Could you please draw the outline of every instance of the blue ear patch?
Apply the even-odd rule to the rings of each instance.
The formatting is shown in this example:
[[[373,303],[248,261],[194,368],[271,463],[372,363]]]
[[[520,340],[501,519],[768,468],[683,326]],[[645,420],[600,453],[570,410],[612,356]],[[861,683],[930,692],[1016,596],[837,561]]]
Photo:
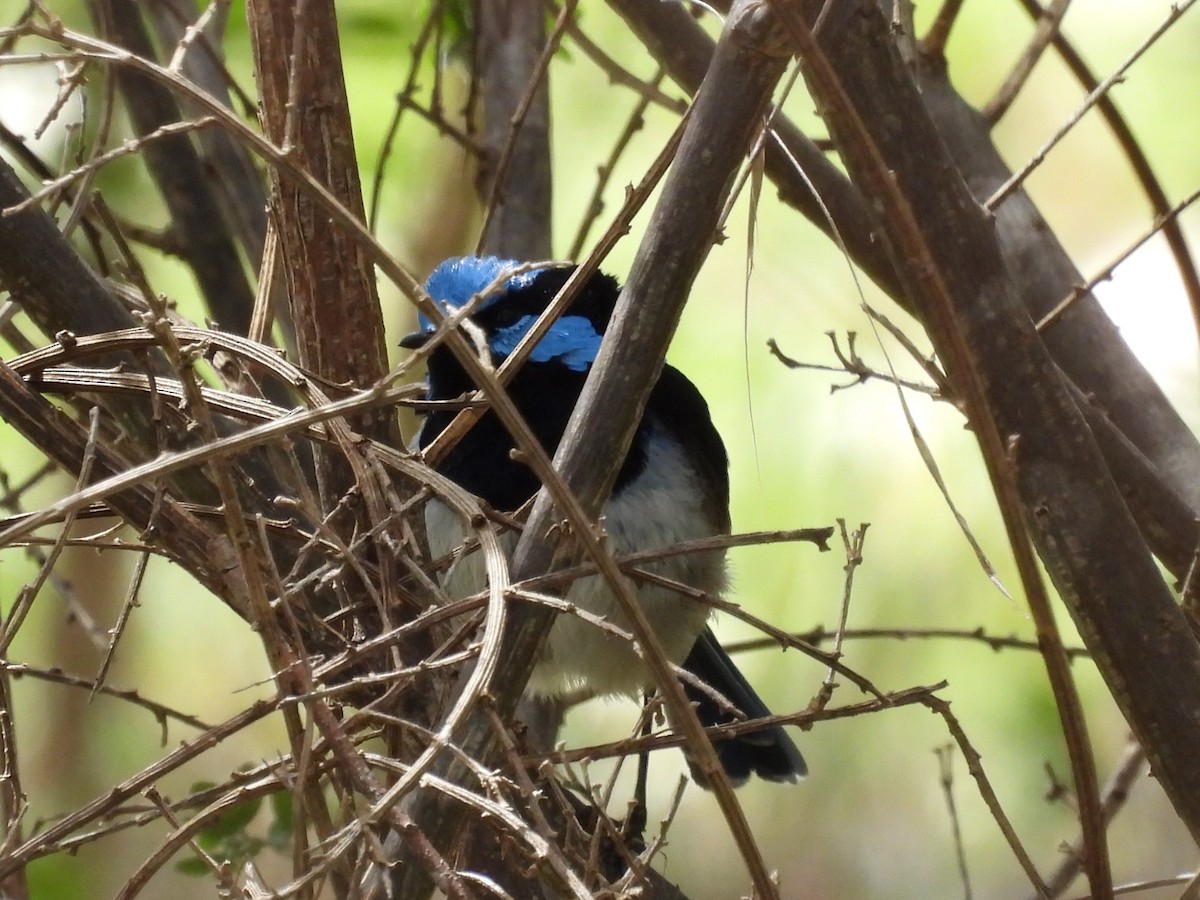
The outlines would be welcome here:
[[[582,316],[563,316],[557,320],[548,332],[538,343],[529,356],[529,361],[541,363],[556,360],[572,370],[585,371],[596,358],[602,338],[588,319]],[[509,355],[532,327],[537,317],[528,314],[512,325],[496,332],[491,338],[490,345],[493,352],[501,357]]]
[[[440,263],[427,279],[425,289],[442,308],[447,310],[460,308],[474,296],[483,292],[506,270],[512,270],[521,265],[520,261],[495,257],[480,257],[466,256],[450,258]],[[503,290],[524,288],[532,284],[539,271],[535,270],[509,278],[497,292],[482,305],[487,306],[499,299]],[[422,330],[433,331],[433,324],[422,314],[419,323]]]
[[[473,297],[485,291],[505,271],[521,266],[520,261],[495,257],[466,257],[450,258],[439,264],[426,281],[425,289],[439,306],[449,312],[462,307]],[[585,371],[595,359],[602,337],[587,317],[567,315],[559,318],[530,354],[529,361],[543,363],[556,360],[574,371]],[[536,321],[536,315],[526,315],[511,325],[490,335],[490,348],[497,357],[504,357],[511,353]],[[481,305],[485,308],[501,300],[505,292],[530,287],[543,270],[534,270],[510,277],[496,293]],[[419,325],[422,331],[432,332],[436,326],[423,315],[419,315]]]

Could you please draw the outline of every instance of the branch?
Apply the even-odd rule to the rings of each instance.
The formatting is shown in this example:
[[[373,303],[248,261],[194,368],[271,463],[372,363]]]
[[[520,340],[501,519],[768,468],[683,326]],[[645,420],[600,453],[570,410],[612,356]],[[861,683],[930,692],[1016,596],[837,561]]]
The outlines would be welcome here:
[[[1089,292],[1042,335],[1046,348],[1060,368],[1081,391],[1095,396],[1095,401],[1157,471],[1166,484],[1200,514],[1200,444],[1141,363],[1137,360],[1093,295]],[[1018,190],[995,210],[994,225],[1007,271],[1018,296],[1035,319],[1041,319],[1086,281],[1028,195]],[[918,73],[922,99],[943,143],[975,199],[983,203],[1011,174],[989,137],[987,122],[957,94],[938,60],[925,60]]]
[[[666,181],[599,354],[555,458],[562,490],[553,474],[539,472],[540,454],[529,456],[544,484],[513,558],[514,581],[539,575],[570,560],[579,549],[547,540],[552,525],[565,515],[573,536],[614,586],[671,713],[706,772],[720,773],[719,765],[641,610],[619,578],[613,560],[600,548],[593,524],[603,506],[663,360],[689,290],[713,240],[719,214],[734,174],[761,128],[770,94],[787,61],[765,10],[755,4],[741,4],[729,18],[704,90],[692,111],[674,165]],[[525,686],[543,640],[553,620],[553,611],[529,603],[512,608],[505,629],[496,668],[506,676],[491,686],[501,718],[510,716]],[[778,895],[768,875],[726,778],[714,777],[718,798],[762,897]],[[426,789],[415,797],[413,820],[444,847],[463,822],[463,811]],[[486,716],[476,710],[457,744],[472,758],[487,760],[494,756],[492,730]],[[420,897],[429,889],[416,866],[400,866],[397,897]],[[443,754],[438,772],[455,768]]]
[[[1001,502],[1027,591],[1036,590],[1038,574],[1022,556],[1023,527],[1007,497],[1016,492],[1044,563],[1122,711],[1142,741],[1170,799],[1195,838],[1200,839],[1200,773],[1194,765],[1192,749],[1200,739],[1200,651],[1120,497],[1089,430],[1035,330],[996,241],[994,229],[957,171],[894,51],[884,18],[871,6],[854,17],[832,17],[821,34],[832,72],[812,84],[839,136],[839,146],[852,176],[878,198],[897,259],[906,261],[906,276],[935,346],[964,402]],[[1071,747],[1088,849],[1088,868],[1093,890],[1101,893],[1108,878],[1093,770],[1089,778],[1087,748]],[[1069,684],[1058,674],[1057,651],[1046,658],[1066,727],[1070,720]],[[1034,608],[1043,641],[1047,616]],[[1143,649],[1153,643],[1153,660]],[[1091,350],[1098,365],[1104,356]]]
[[[476,77],[483,94],[484,139],[478,190],[486,199],[486,218],[479,249],[486,253],[524,260],[548,259],[552,256],[551,221],[550,109],[546,71],[551,54],[556,51],[564,22],[570,15],[575,2],[566,3],[551,41],[545,39],[545,12],[541,0],[511,0],[476,4],[478,53]]]
[[[844,247],[856,264],[887,293],[905,306],[904,291],[885,244],[875,234],[875,225],[858,189],[827,157],[820,147],[782,114],[776,113],[765,146],[765,171],[778,190],[780,199],[798,210],[805,218]],[[688,93],[695,94],[708,70],[713,54],[713,41],[682,4],[645,0],[608,0],[610,4],[646,46],[650,55],[666,68],[671,77]],[[714,5],[727,12],[728,0],[720,0]]]
[[[182,255],[194,273],[211,314],[228,330],[244,334],[249,326],[254,296],[235,244],[228,232],[209,172],[202,162],[190,135],[180,133],[146,145],[144,152],[147,166],[171,214],[171,228]],[[130,116],[139,135],[148,135],[186,119],[178,102],[167,87],[127,68],[119,68],[115,74]],[[117,44],[136,55],[153,61],[155,55],[151,40],[141,16],[140,6],[131,0],[102,0],[91,7],[102,21],[102,30]]]
[[[0,279],[39,328],[49,336],[65,330],[78,334],[91,334],[133,326],[134,319],[63,235],[51,217],[41,208],[26,208],[19,212],[8,211],[27,202],[31,196],[6,161],[0,158]],[[170,370],[160,358],[157,371],[165,373]]]
[[[356,232],[330,217],[321,201],[275,166],[272,170],[274,209],[302,365],[332,382],[359,387],[373,385],[388,371],[385,338],[370,252]],[[359,224],[365,218],[345,87],[334,6],[324,0],[296,4],[283,0],[252,0],[248,11],[266,134],[304,172],[310,173]],[[393,415],[383,409],[352,424],[365,433],[394,447],[400,442]],[[354,483],[347,471],[326,458],[327,506]]]
[[[142,483],[132,482],[108,499],[113,509],[142,532],[153,526],[157,542],[207,588],[230,603],[236,594],[229,589],[225,579],[237,576],[234,571],[221,569],[231,561],[224,539],[207,529],[175,500],[156,491],[151,479]],[[68,472],[75,474],[81,470],[88,449],[86,431],[26,384],[7,364],[0,361],[0,416]],[[93,473],[98,480],[119,475],[129,470],[132,466],[102,443],[94,447]],[[8,542],[0,539],[0,547]]]
[[[1165,482],[1158,490],[1181,496],[1192,510],[1200,511],[1200,445],[1089,293],[1046,339],[1047,349],[1069,377],[1111,416],[1111,423],[1131,440],[1154,477]],[[774,137],[766,142],[766,172],[787,201],[822,231],[835,236],[856,264],[909,313],[922,317],[900,280],[885,241],[879,240],[860,191],[783,115],[773,118]],[[997,210],[996,225],[1009,272],[1022,299],[1039,319],[1086,281],[1026,194],[1019,190]],[[987,122],[954,91],[940,55],[941,43],[931,34],[921,48],[926,52],[918,71],[924,101],[955,161],[980,203],[1011,175],[992,142]],[[712,41],[680,5],[646,0],[608,0],[682,88],[694,93],[711,57]],[[1171,208],[1110,99],[1102,97],[1099,107],[1128,154],[1160,217]],[[1163,228],[1195,307],[1200,302],[1200,288],[1177,221],[1168,221]],[[1122,484],[1143,481],[1148,471],[1145,466],[1125,471],[1126,454],[1106,460]],[[1087,69],[1058,34],[1053,42],[1079,77],[1087,80]],[[1133,495],[1126,495],[1141,524],[1160,517]],[[1171,543],[1159,542],[1160,528],[1146,531],[1156,553],[1170,552]],[[949,2],[943,9],[949,23],[959,4]]]

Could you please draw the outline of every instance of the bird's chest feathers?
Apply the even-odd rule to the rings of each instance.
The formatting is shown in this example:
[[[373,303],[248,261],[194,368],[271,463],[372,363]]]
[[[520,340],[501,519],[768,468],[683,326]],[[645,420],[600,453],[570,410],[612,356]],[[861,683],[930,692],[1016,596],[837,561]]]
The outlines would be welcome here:
[[[607,549],[617,558],[631,553],[667,549],[688,541],[717,534],[722,530],[706,511],[705,486],[681,445],[651,424],[643,431],[645,466],[610,498],[602,514]],[[638,690],[646,681],[646,672],[628,644],[574,615],[559,615],[530,685],[536,692],[553,694],[572,687],[584,679],[599,693],[623,693]],[[665,587],[635,578],[630,580],[640,604],[673,661],[679,661],[688,653],[709,614],[708,607]],[[719,594],[727,584],[723,552],[711,551],[701,554],[673,555],[639,564],[640,568],[710,594]],[[573,582],[564,599],[586,611],[627,630],[628,622],[615,596],[601,577],[591,575]],[[462,543],[464,532],[460,521],[443,504],[429,503],[427,521],[431,550],[436,558],[450,552]],[[484,589],[484,568],[477,552],[456,561],[443,582],[451,596],[463,596]],[[510,553],[517,539],[511,534],[504,543]]]

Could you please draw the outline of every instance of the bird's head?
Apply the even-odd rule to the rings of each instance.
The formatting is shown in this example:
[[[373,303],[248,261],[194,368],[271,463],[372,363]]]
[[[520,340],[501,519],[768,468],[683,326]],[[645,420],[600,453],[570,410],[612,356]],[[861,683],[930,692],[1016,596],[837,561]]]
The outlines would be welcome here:
[[[518,261],[493,257],[455,257],[442,262],[427,279],[426,290],[447,315],[455,313],[475,299],[477,306],[468,318],[485,339],[494,364],[499,364],[514,350],[574,271],[575,266],[556,266],[521,272]],[[527,365],[561,367],[576,372],[586,372],[593,362],[614,308],[619,289],[616,281],[608,275],[595,274],[529,354]],[[430,356],[431,383],[441,376],[454,381],[452,368],[458,368],[447,348],[437,348]],[[422,314],[419,319],[419,330],[401,340],[401,347],[416,348],[424,345],[437,330],[435,324]]]

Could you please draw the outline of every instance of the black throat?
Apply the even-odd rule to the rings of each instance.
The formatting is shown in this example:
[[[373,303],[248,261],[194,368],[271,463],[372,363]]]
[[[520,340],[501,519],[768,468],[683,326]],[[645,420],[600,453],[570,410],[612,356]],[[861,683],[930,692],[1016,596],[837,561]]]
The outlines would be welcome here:
[[[511,511],[522,505],[538,491],[540,482],[529,467],[513,458],[515,442],[494,412],[488,410],[437,467],[441,472],[497,509]],[[587,373],[575,371],[557,363],[527,363],[508,386],[508,394],[547,454],[554,456],[579,396]],[[475,386],[452,358],[447,369],[457,369],[455,374],[443,379],[439,375],[450,375],[449,371],[439,373],[440,356],[450,351],[439,348],[430,357],[430,399],[446,400],[465,395]],[[643,426],[639,428],[614,485],[615,493],[640,473],[645,464]],[[419,444],[423,450],[446,428],[456,415],[454,411],[439,411],[429,416],[420,433]]]

